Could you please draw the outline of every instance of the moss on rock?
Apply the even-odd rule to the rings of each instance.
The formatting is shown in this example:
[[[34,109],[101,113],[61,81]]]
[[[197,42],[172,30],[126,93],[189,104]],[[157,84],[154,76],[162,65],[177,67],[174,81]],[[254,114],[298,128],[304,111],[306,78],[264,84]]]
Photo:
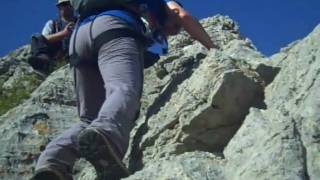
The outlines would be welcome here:
[[[5,88],[3,87],[4,81],[0,81],[0,115],[4,114],[6,112],[12,108],[18,105],[28,98],[29,98],[31,93],[40,85],[43,80],[42,77],[34,73],[30,74],[27,74],[20,77],[14,81],[13,85],[9,88]]]

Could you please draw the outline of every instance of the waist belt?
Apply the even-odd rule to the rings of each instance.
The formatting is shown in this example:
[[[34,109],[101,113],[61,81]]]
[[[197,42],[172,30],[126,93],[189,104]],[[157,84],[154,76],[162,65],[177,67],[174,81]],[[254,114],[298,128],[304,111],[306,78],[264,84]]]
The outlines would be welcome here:
[[[82,63],[87,64],[91,64],[96,65],[97,63],[98,57],[98,53],[102,45],[112,40],[122,37],[131,37],[137,40],[143,45],[146,47],[152,43],[152,40],[150,40],[143,35],[142,32],[140,32],[136,30],[131,29],[130,27],[126,28],[117,28],[108,30],[102,33],[95,38],[93,38],[92,33],[92,27],[95,19],[98,16],[95,16],[95,18],[90,17],[89,16],[91,22],[90,27],[90,38],[93,44],[92,49],[92,58],[96,60],[95,61],[91,61],[83,62],[79,56],[76,52],[75,46],[76,42],[76,37],[79,27],[80,26],[84,24],[84,22],[77,22],[77,29],[76,27],[73,43],[73,54],[70,55],[70,66],[74,66],[78,65]]]

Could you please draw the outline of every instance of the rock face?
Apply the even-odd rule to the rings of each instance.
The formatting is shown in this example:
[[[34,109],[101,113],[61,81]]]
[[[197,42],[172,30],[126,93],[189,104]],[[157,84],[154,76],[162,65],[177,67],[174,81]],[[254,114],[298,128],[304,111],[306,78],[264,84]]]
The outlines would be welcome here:
[[[251,106],[259,107],[263,107],[263,89],[256,74],[250,71],[242,70],[236,64],[233,60],[217,52],[210,52],[206,58],[201,60],[201,64],[194,71],[191,76],[180,83],[180,84],[171,79],[158,96],[165,96],[158,99],[161,101],[167,99],[160,108],[148,107],[146,116],[142,116],[138,121],[137,132],[142,131],[145,127],[147,131],[142,137],[140,133],[133,133],[133,138],[142,138],[139,142],[139,147],[134,146],[136,142],[132,143],[131,155],[129,153],[129,158],[133,164],[129,166],[139,167],[139,161],[144,164],[157,159],[175,154],[179,154],[196,150],[212,152],[221,152],[239,127]],[[143,153],[142,159],[137,159],[137,153]]]
[[[151,67],[145,70],[145,83],[140,117],[136,121],[136,125],[131,133],[130,145],[124,161],[134,174],[125,179],[131,180],[150,179],[181,179],[185,180],[202,179],[250,180],[263,179],[319,179],[320,175],[320,97],[317,92],[319,88],[320,60],[320,26],[305,39],[292,44],[278,54],[268,58],[259,53],[249,39],[240,36],[238,25],[228,17],[216,16],[202,20],[202,24],[222,49],[207,51],[198,43],[192,40],[183,32],[169,40],[171,47],[170,54]],[[48,142],[77,121],[76,104],[73,89],[72,73],[68,66],[59,69],[46,78],[33,71],[31,67],[22,60],[28,56],[28,48],[25,47],[0,60],[0,76],[10,69],[22,69],[26,72],[34,73],[41,77],[36,89],[30,89],[28,96],[15,105],[4,110],[0,107],[4,114],[0,118],[0,179],[12,179],[19,180],[30,179],[37,157]],[[93,180],[96,174],[90,165],[82,161],[74,168],[75,178],[81,180]],[[2,87],[16,86],[12,72],[4,81],[0,81]],[[21,58],[15,66],[8,62],[8,56]],[[6,89],[1,91],[1,95],[10,91]],[[30,88],[27,83],[24,89]]]
[[[226,176],[230,179],[318,179],[320,178],[320,97],[319,93],[320,83],[320,26],[318,26],[307,38],[284,50],[278,55],[272,57],[271,61],[277,64],[281,64],[281,70],[272,83],[265,90],[266,97],[265,101],[268,108],[265,110],[252,109],[240,129],[231,141],[225,150],[224,153],[228,162],[226,166]]]
[[[41,151],[50,140],[58,135],[64,130],[72,125],[77,119],[72,81],[70,70],[66,67],[55,72],[50,76],[33,92],[28,100],[0,117],[0,138],[1,144],[0,152],[1,156],[0,163],[0,175],[6,179],[13,179],[17,180],[24,179],[28,179],[33,172],[35,161],[40,154]]]
[[[174,179],[195,180],[199,180],[216,179],[223,180],[225,179],[224,174],[224,167],[225,163],[222,159],[217,157],[210,153],[200,152],[188,152],[181,155],[174,156],[170,156],[166,158],[163,158],[158,161],[154,162],[147,167],[142,171],[137,172],[135,175],[124,179],[129,180],[148,180],[153,179],[157,180],[166,179]]]
[[[44,76],[43,76],[32,69],[25,61],[30,55],[30,51],[28,45],[19,49],[7,56],[0,59],[0,115],[4,114],[5,112],[21,103],[25,100],[29,98],[31,93],[37,88],[44,79]]]

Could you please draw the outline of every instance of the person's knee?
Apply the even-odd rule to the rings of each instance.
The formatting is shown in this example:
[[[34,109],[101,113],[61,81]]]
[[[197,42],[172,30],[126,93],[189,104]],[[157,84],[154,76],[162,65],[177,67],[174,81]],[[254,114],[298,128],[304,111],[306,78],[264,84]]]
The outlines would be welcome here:
[[[138,89],[132,86],[129,86],[124,84],[120,84],[116,89],[117,93],[118,93],[124,97],[125,97],[126,102],[132,104],[137,104],[135,105],[139,104],[140,100],[140,93]]]
[[[116,99],[121,107],[122,111],[124,111],[124,113],[131,117],[135,115],[140,108],[140,92],[135,88],[131,86],[123,85],[121,85],[116,88],[115,92],[117,95]]]

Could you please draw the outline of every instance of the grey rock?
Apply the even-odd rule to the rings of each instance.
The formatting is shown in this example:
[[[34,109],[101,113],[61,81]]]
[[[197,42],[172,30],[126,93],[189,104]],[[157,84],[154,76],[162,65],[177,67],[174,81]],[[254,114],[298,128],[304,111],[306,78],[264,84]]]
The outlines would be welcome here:
[[[46,81],[43,82],[31,95],[31,96],[30,100],[36,102],[52,104],[65,105],[72,106],[76,106],[76,96],[74,91],[73,70],[68,66],[70,65],[66,65],[55,72],[46,78]]]
[[[68,128],[78,120],[76,108],[74,105],[74,95],[71,74],[70,70],[66,67],[55,72],[43,83],[34,91],[29,99],[20,105],[12,109],[0,117],[0,140],[1,144],[0,151],[0,175],[5,179],[12,179],[16,180],[29,179],[33,172],[36,161],[42,150],[45,148],[46,144],[56,137],[63,131]]]
[[[214,179],[224,180],[224,166],[225,162],[221,158],[217,157],[210,153],[202,152],[188,152],[183,154],[175,156],[171,156],[167,158],[163,158],[154,162],[150,165],[145,167],[143,170],[136,173],[128,178],[124,178],[127,180],[148,180],[152,179],[157,180],[210,180],[216,180]]]
[[[46,77],[39,73],[34,71],[32,67],[24,61],[28,56],[29,51],[29,47],[28,46],[20,48],[16,51],[11,53],[11,54],[4,57],[0,60],[0,116],[6,112],[10,109],[22,103],[29,98],[31,93],[38,87],[45,78]]]
[[[217,179],[222,180],[226,179],[224,175],[224,170],[225,162],[222,158],[211,153],[205,152],[196,151],[194,152],[187,152],[181,155],[165,157],[153,162],[148,165],[141,171],[139,171],[128,177],[123,179],[130,180],[148,180],[152,179],[157,180],[196,180],[213,180]],[[85,169],[87,170],[83,172],[78,176],[78,180],[90,180],[95,178],[96,174],[92,166],[88,165]]]
[[[3,57],[3,59],[8,59],[12,58],[17,59],[22,61],[26,61],[30,56],[31,58],[31,46],[29,45],[25,45],[9,53],[7,56]]]
[[[141,148],[144,154],[143,161],[147,161],[161,157],[167,154],[178,154],[187,151],[199,150],[213,152],[218,152],[222,150],[239,126],[247,113],[250,106],[259,106],[263,99],[262,88],[256,79],[247,76],[230,61],[226,62],[221,65],[215,59],[223,58],[219,52],[212,52],[207,58],[203,59],[201,64],[193,73],[191,77],[182,82],[177,88],[176,92],[173,92],[165,104],[161,107],[157,113],[150,117],[147,121],[148,131],[144,136],[141,143]]]
[[[228,179],[312,179],[317,180],[320,176],[320,130],[319,126],[320,122],[320,97],[318,91],[320,87],[320,53],[319,49],[320,27],[319,25],[310,35],[283,51],[281,56],[273,56],[273,61],[280,60],[283,62],[275,62],[281,65],[281,70],[272,83],[265,89],[267,109],[263,110],[252,109],[240,129],[224,151],[224,153],[228,162],[226,166],[226,175]]]
[[[295,129],[293,121],[289,121],[282,116],[280,112],[267,110],[265,111],[260,111],[256,109],[252,109],[249,115],[235,136],[231,141],[224,152],[225,155],[228,162],[227,163],[225,171],[227,179],[233,180],[242,179],[247,179],[251,180],[258,179],[285,179],[289,180],[300,179],[305,179],[303,168],[303,150],[299,141],[295,134]],[[272,118],[268,117],[272,114]]]

